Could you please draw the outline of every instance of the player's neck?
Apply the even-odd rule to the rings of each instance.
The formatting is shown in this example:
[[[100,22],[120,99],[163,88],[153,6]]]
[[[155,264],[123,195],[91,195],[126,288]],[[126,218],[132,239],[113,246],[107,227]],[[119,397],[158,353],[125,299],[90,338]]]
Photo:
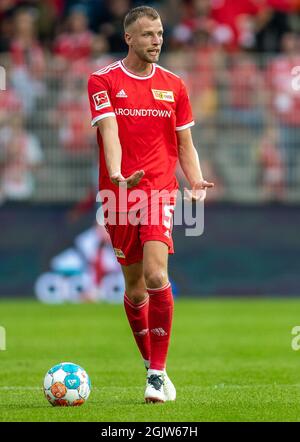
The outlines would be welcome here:
[[[123,62],[123,63],[126,69],[134,74],[141,76],[147,76],[151,74],[153,68],[152,64],[136,58],[130,57],[130,55],[129,55],[121,61]]]

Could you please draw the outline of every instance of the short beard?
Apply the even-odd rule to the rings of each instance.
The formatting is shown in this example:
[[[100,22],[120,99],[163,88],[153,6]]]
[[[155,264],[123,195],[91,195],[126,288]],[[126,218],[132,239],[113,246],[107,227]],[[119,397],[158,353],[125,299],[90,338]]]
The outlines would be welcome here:
[[[148,63],[156,63],[158,61],[160,53],[158,53],[157,58],[153,60],[149,55],[149,59],[148,56],[148,54],[142,53],[138,53],[137,51],[137,54],[141,60],[142,60]]]

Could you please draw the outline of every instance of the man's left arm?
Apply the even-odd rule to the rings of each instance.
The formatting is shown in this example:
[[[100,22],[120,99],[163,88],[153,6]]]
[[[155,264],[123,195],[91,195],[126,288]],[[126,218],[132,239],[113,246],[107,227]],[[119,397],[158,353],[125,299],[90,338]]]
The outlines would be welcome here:
[[[204,179],[201,169],[199,158],[197,151],[194,146],[193,142],[190,128],[185,128],[187,129],[180,130],[176,132],[177,136],[179,161],[183,171],[191,187],[191,191],[186,189],[185,189],[189,200],[196,200],[200,199],[203,195],[203,190],[206,191],[206,189],[214,187],[214,183],[209,182]]]

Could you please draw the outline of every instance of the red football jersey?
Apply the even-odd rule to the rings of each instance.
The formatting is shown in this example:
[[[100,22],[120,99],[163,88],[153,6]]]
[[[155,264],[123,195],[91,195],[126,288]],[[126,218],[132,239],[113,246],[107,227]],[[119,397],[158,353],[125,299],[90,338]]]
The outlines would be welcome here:
[[[152,72],[147,76],[139,76],[127,70],[122,61],[118,61],[92,74],[89,79],[88,87],[92,118],[92,127],[101,119],[111,116],[116,116],[118,125],[118,133],[122,149],[122,157],[121,172],[126,178],[134,172],[143,169],[145,174],[138,186],[128,190],[128,194],[135,189],[142,189],[149,195],[152,190],[175,190],[178,186],[175,174],[176,163],[178,158],[178,150],[176,132],[194,125],[191,108],[186,88],[182,80],[176,75],[156,64],[152,64]],[[97,135],[100,152],[100,175],[99,185],[100,189],[110,189],[118,194],[118,187],[111,183],[106,167],[102,139],[98,128]]]

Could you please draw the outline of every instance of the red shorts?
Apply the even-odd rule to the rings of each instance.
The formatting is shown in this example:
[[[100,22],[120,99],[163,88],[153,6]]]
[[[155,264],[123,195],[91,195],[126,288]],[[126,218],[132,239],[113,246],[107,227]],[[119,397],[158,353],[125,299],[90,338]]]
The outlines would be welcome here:
[[[169,250],[169,254],[173,254],[174,250],[172,236],[173,221],[174,205],[160,203],[155,210],[146,207],[136,211],[116,213],[106,213],[105,222],[105,227],[110,236],[116,257],[118,261],[121,265],[129,265],[141,261],[143,257],[143,247],[145,242],[153,240],[161,241],[167,245]]]

